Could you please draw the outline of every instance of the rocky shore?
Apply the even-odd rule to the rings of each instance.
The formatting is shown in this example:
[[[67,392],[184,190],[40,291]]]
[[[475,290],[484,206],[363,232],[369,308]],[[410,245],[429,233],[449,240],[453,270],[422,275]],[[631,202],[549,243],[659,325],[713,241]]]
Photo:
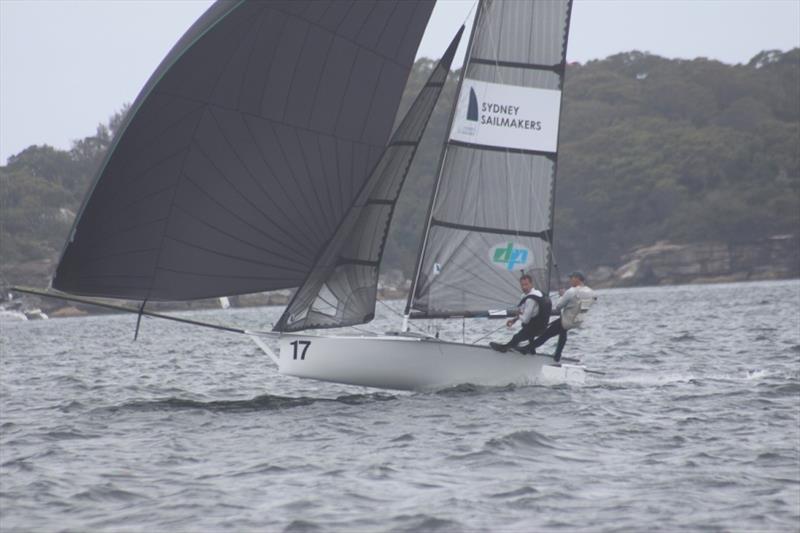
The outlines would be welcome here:
[[[661,285],[716,283],[795,278],[800,276],[800,238],[796,235],[780,235],[767,238],[760,242],[740,243],[719,243],[715,242],[684,244],[678,244],[662,241],[650,246],[638,248],[623,257],[620,266],[599,266],[588,273],[591,285],[598,288]]]

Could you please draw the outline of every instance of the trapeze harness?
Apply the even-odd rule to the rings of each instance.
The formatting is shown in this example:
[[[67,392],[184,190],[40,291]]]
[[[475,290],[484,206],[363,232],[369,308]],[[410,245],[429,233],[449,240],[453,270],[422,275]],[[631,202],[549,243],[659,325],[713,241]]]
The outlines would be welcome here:
[[[519,302],[518,307],[522,308],[527,300],[532,299],[537,303],[539,312],[526,324],[523,324],[522,329],[528,334],[536,336],[541,335],[546,329],[548,325],[550,316],[552,309],[552,303],[549,297],[545,295],[540,296],[532,294],[527,294]]]

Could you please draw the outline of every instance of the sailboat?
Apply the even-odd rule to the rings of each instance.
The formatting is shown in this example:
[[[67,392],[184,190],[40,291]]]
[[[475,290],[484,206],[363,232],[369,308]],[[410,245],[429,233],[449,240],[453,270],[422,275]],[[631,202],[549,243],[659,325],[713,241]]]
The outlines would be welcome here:
[[[239,331],[251,337],[285,375],[364,386],[406,390],[430,390],[466,383],[482,385],[527,384],[542,381],[583,381],[585,368],[578,364],[557,364],[551,357],[496,352],[487,347],[447,341],[409,332],[410,319],[506,318],[519,295],[518,280],[521,270],[532,276],[538,289],[549,292],[559,123],[571,0],[479,1],[440,159],[401,331],[379,335],[327,335],[324,330],[366,323],[374,319],[380,264],[395,205],[464,33],[463,25],[397,127],[391,132],[400,97],[433,5],[427,0],[381,2],[296,0],[283,2],[218,1],[185,33],[145,85],[117,135],[75,223],[51,286],[70,295],[139,300],[142,315],[148,301],[211,298],[289,288],[298,288],[272,331]]]

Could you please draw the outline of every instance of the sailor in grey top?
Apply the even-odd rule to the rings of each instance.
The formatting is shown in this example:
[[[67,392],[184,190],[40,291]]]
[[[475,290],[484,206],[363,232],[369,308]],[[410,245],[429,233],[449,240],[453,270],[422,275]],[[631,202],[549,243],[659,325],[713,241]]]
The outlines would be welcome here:
[[[583,320],[584,315],[596,300],[593,290],[585,285],[585,277],[581,272],[575,271],[569,275],[570,288],[564,293],[553,308],[553,314],[560,314],[560,318],[550,323],[546,331],[533,342],[532,346],[534,350],[556,335],[559,337],[554,357],[556,361],[560,360],[562,351],[567,339],[567,331],[580,325]]]

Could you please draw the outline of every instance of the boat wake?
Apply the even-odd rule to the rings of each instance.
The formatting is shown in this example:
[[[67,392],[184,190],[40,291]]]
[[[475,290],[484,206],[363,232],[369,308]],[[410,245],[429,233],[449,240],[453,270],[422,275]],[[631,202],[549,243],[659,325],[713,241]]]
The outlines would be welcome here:
[[[753,369],[735,373],[717,374],[688,373],[684,374],[650,375],[636,374],[606,377],[598,380],[595,386],[602,387],[624,388],[631,387],[659,387],[685,383],[698,385],[708,381],[735,382],[750,382],[759,381],[771,376],[767,370],[761,369]]]

